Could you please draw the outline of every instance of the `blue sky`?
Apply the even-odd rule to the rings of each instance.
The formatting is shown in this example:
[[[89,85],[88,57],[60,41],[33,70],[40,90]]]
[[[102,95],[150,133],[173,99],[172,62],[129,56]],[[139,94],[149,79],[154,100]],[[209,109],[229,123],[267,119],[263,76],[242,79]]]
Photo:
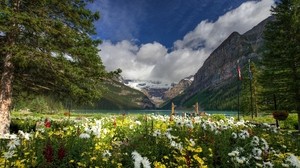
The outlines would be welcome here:
[[[99,54],[107,70],[114,70],[120,67],[123,71],[122,76],[128,79],[157,80],[176,82],[185,77],[195,74],[212,51],[235,30],[241,34],[247,31],[270,15],[270,8],[273,4],[273,0],[248,1],[244,0],[97,0],[89,8],[100,11],[101,19],[95,23],[97,30],[97,37],[103,40],[103,44],[99,46],[101,50]]]

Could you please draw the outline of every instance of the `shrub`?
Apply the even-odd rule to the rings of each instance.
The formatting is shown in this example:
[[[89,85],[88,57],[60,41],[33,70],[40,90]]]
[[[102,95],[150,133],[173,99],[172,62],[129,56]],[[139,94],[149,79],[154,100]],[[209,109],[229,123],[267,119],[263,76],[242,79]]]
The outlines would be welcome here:
[[[28,120],[20,119],[16,118],[18,119],[12,119],[11,121],[10,128],[10,132],[12,133],[16,133],[20,130],[25,131],[23,132],[28,132],[35,131],[36,129],[36,121],[32,120]]]

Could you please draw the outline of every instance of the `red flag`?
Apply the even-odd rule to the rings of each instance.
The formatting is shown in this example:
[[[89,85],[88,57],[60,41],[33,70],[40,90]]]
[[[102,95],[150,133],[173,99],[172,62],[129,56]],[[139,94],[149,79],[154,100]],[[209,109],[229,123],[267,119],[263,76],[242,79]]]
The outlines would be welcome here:
[[[242,80],[241,70],[239,64],[237,68],[238,74],[238,79],[241,80]]]

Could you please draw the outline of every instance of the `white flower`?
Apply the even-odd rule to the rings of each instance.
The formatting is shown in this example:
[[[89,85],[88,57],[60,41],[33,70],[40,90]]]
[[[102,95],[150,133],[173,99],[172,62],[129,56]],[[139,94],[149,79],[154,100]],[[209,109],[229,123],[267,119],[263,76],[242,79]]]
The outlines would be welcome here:
[[[143,162],[143,158],[137,151],[133,151],[135,152],[132,152],[132,157],[134,160],[134,168],[140,168],[141,166],[140,167],[142,160]]]
[[[179,120],[176,121],[176,126],[178,127],[182,127],[183,125],[183,123]]]
[[[194,128],[193,125],[193,123],[189,120],[185,122],[185,126],[192,129]]]
[[[154,138],[155,137],[159,137],[161,134],[160,130],[155,130],[153,133]]]
[[[235,140],[237,138],[237,134],[234,132],[233,131],[232,136]]]
[[[18,131],[19,133],[24,139],[29,140],[30,140],[31,134],[27,133],[25,133],[21,130]]]
[[[102,154],[102,157],[105,158],[106,158],[111,156],[111,152],[110,154],[109,150],[105,150]]]
[[[274,165],[269,161],[267,162],[263,162],[263,166],[266,168],[272,168]]]
[[[259,163],[256,163],[256,166],[259,167],[263,167],[263,165]]]
[[[12,139],[7,145],[9,148],[9,150],[13,150],[14,149],[18,146],[20,145],[20,140],[18,139]]]
[[[284,163],[280,164],[284,167],[289,168],[290,166],[288,164]]]
[[[91,136],[87,133],[81,133],[79,136],[79,138],[85,139],[89,139],[90,137]]]
[[[267,142],[264,138],[261,138],[262,143],[263,145],[262,149],[267,150],[269,149],[269,146]]]
[[[236,157],[236,159],[237,163],[242,164],[246,161],[246,158],[244,157]]]
[[[171,136],[170,132],[166,132],[165,134],[168,139],[171,140],[172,140],[172,134]]]
[[[244,139],[248,138],[250,136],[248,131],[246,130],[242,130],[239,134],[239,138]]]
[[[262,150],[259,148],[256,147],[252,149],[252,152],[254,156],[256,156],[260,157],[262,153]]]
[[[190,141],[191,146],[195,146],[195,141],[192,139],[188,140]]]
[[[286,161],[290,163],[290,165],[291,165],[297,168],[300,168],[300,161],[299,160],[295,155],[291,154],[287,157]]]
[[[239,151],[235,150],[236,151],[233,151],[229,153],[228,152],[228,156],[234,157],[239,155]]]
[[[254,146],[258,146],[259,144],[259,138],[256,136],[254,136],[251,141],[251,145]]]
[[[150,164],[151,166],[151,164],[148,159],[149,158],[143,157],[142,163],[143,167],[144,168],[151,168]]]
[[[136,121],[134,122],[138,125],[141,125],[141,122],[140,121]]]
[[[11,150],[7,152],[5,152],[4,151],[3,156],[5,159],[9,159],[12,158],[15,152],[16,151],[11,151]]]
[[[10,134],[10,139],[17,139],[18,138],[16,134]]]

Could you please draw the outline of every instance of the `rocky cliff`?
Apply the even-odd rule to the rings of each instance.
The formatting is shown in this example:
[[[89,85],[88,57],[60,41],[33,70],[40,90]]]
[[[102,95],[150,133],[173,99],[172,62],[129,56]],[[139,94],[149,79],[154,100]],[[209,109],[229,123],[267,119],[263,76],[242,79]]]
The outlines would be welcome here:
[[[163,100],[168,100],[173,98],[184,92],[184,90],[185,90],[189,87],[190,87],[194,79],[194,77],[193,76],[189,76],[189,77],[182,79],[179,83],[174,85],[174,86],[164,93]]]
[[[248,58],[253,61],[257,60],[261,58],[261,54],[263,42],[263,31],[267,22],[273,19],[271,16],[247,32],[242,35],[236,32],[234,32],[218,47],[214,50],[204,63],[203,65],[194,76],[194,80],[190,87],[187,88],[184,95],[177,99],[177,105],[180,106],[189,107],[198,100],[200,102],[206,98],[206,102],[202,102],[203,106],[207,103],[211,102],[213,100],[207,100],[209,96],[215,101],[219,98],[216,98],[219,96],[220,100],[217,101],[222,101],[221,97],[224,92],[229,89],[233,89],[234,85],[233,84],[237,79],[237,62],[239,59],[239,64],[242,69],[248,62]],[[208,107],[206,108],[213,109],[217,109],[217,103],[213,106]],[[210,95],[214,93],[218,93],[219,95]],[[232,93],[231,97],[235,95]],[[232,109],[229,106],[228,109]]]

